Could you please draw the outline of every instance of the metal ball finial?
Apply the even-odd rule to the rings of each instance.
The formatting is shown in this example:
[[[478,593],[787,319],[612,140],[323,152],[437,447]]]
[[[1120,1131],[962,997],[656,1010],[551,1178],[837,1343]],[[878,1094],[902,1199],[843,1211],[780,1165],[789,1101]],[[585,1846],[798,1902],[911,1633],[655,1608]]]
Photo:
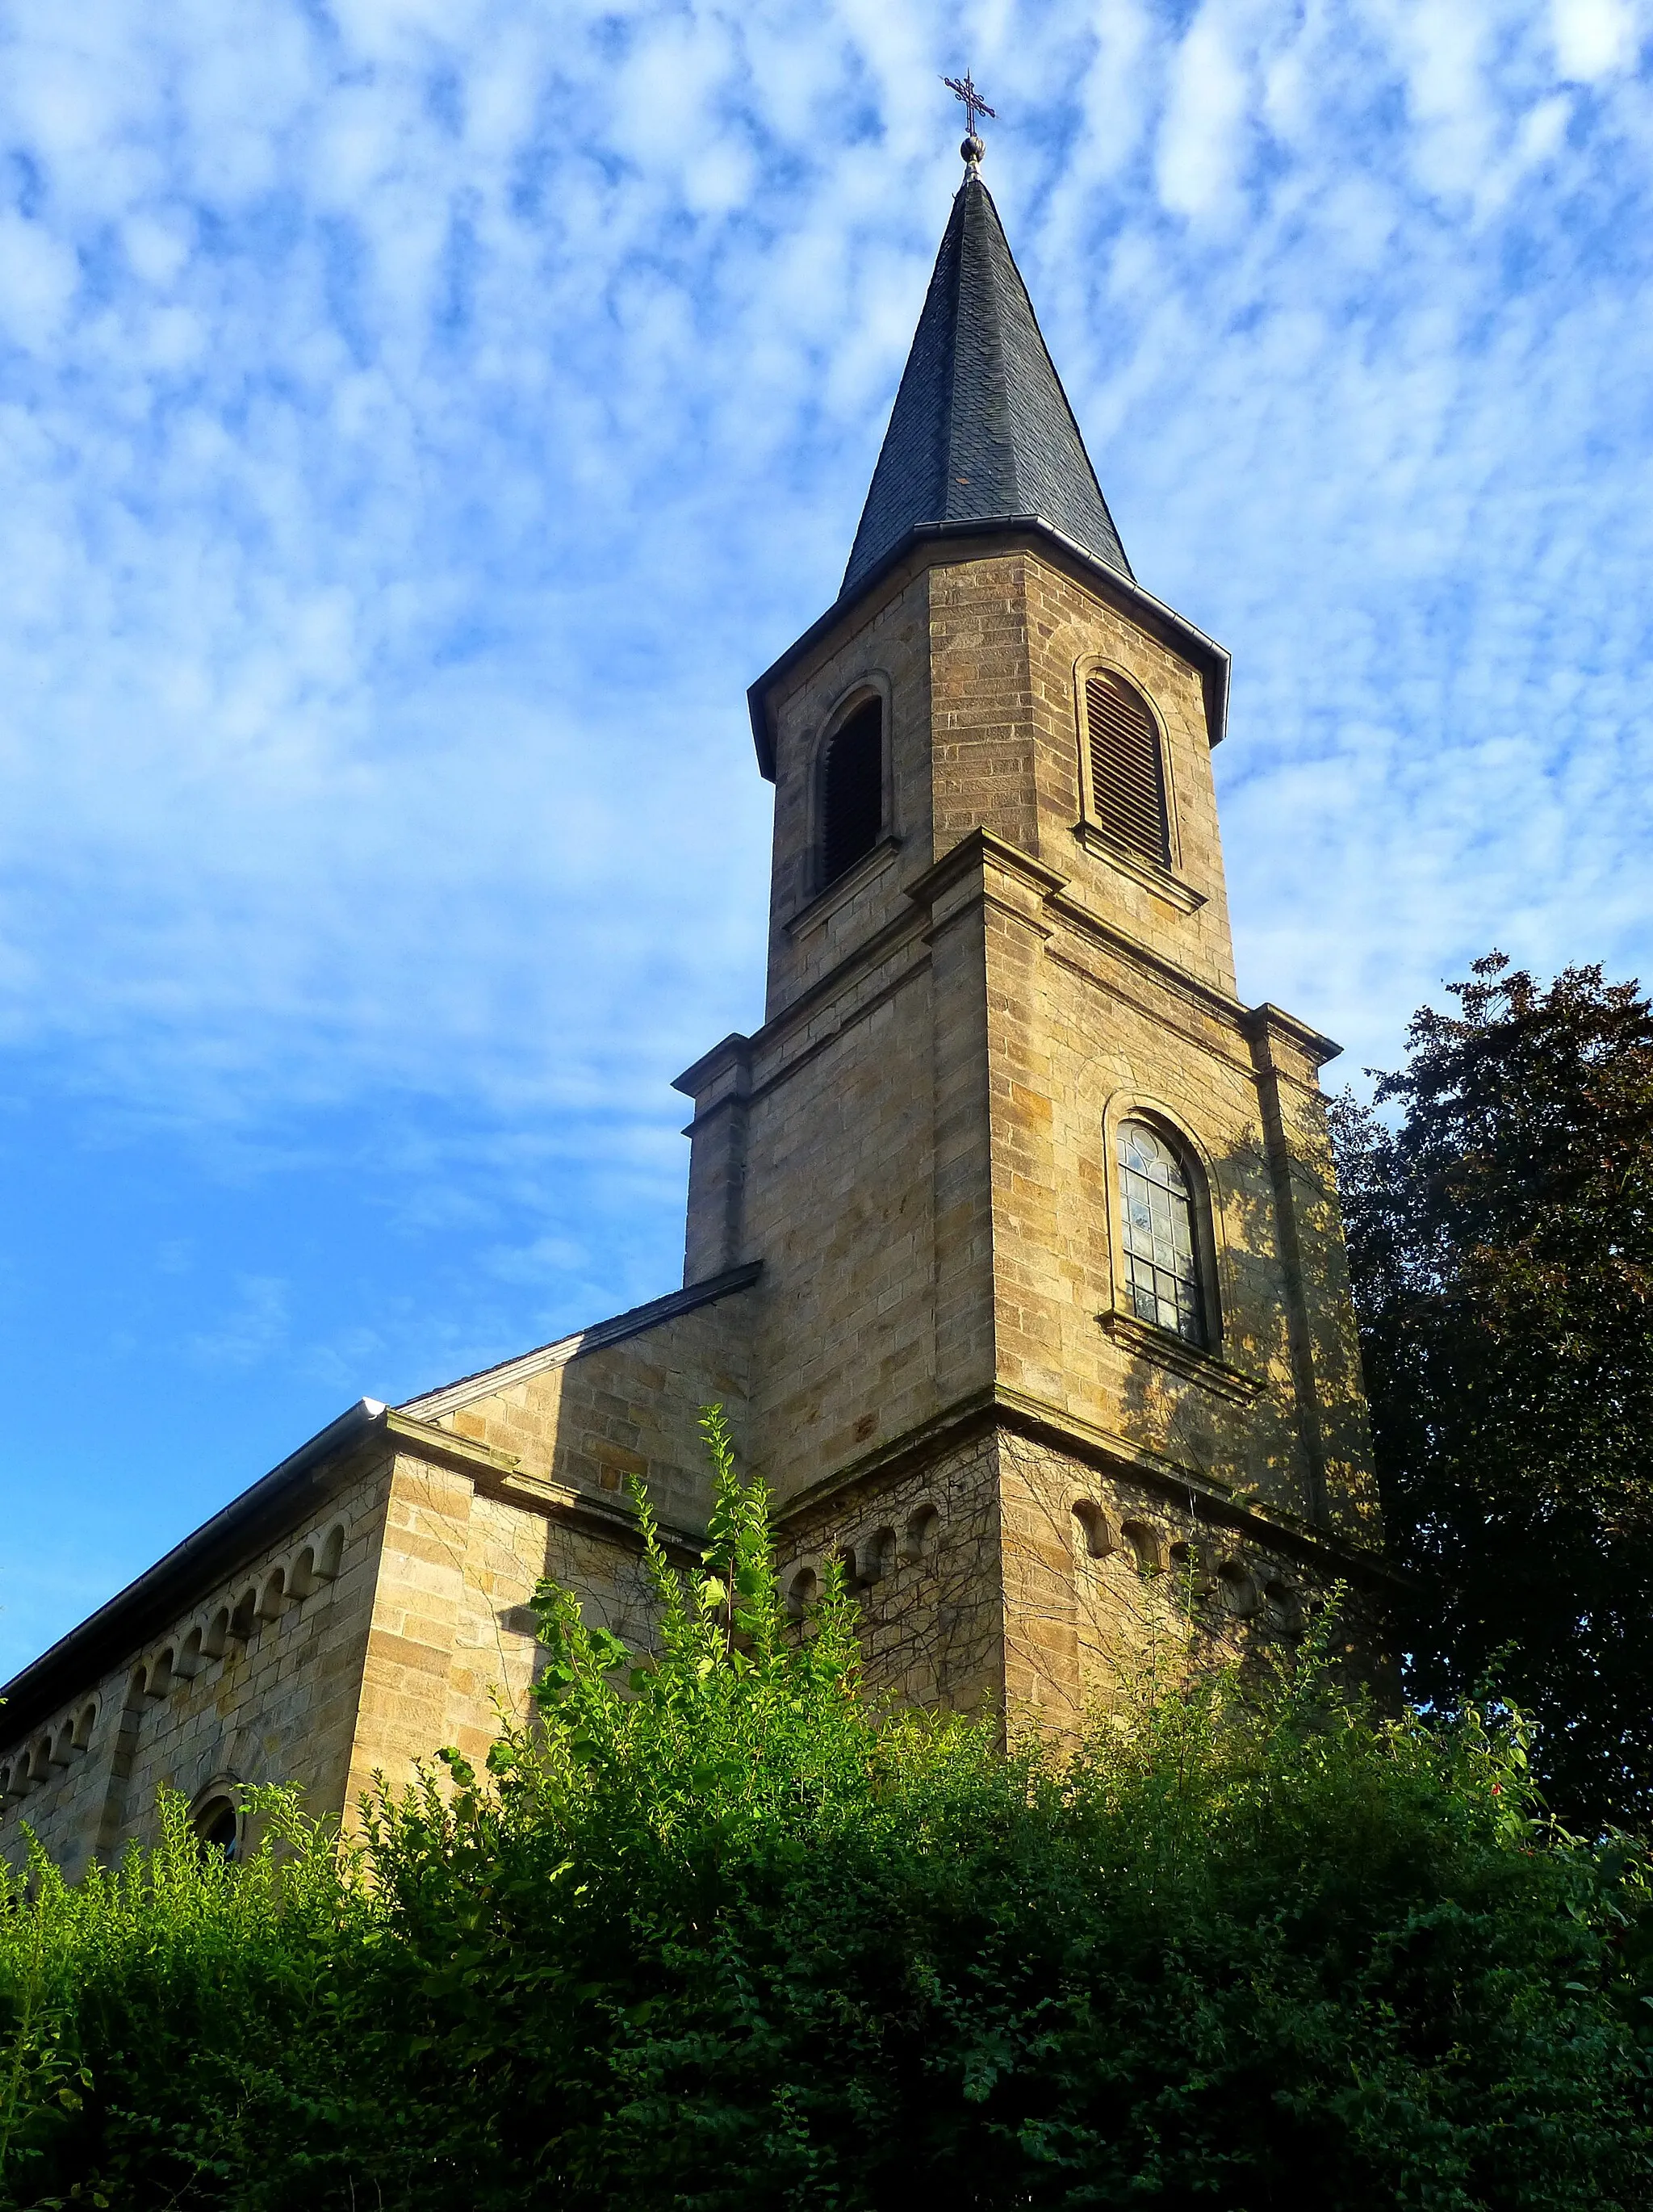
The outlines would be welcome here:
[[[973,167],[980,164],[985,152],[984,142],[978,137],[971,133],[963,140],[960,149],[961,155],[966,164]]]

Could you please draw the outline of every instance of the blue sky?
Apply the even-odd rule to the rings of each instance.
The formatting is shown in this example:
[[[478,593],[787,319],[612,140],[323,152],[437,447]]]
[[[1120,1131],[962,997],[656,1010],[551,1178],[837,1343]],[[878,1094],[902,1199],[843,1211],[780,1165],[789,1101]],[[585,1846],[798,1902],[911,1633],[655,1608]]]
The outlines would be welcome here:
[[[937,78],[969,62],[998,109],[986,169],[1138,574],[1235,653],[1231,736],[1217,757],[1243,985],[1340,1036],[1348,1071],[1394,1060],[1407,1012],[1483,949],[1648,975],[1653,806],[1645,672],[1653,606],[1653,109],[1635,0],[1174,0],[945,7],[918,0],[533,8],[515,0],[0,3],[0,1677],[361,1394],[394,1400],[657,1293],[678,1280],[686,1150],[671,1077],[720,1035],[758,1020],[769,807],[744,722],[744,684],[834,596],[955,180],[959,119]]]

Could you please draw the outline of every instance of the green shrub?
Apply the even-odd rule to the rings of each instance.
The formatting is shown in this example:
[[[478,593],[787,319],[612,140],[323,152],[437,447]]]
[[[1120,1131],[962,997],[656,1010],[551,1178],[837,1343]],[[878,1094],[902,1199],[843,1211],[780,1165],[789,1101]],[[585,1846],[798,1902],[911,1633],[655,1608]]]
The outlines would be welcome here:
[[[663,1607],[658,1654],[641,1664],[553,1589],[538,1601],[548,1658],[533,1726],[505,1729],[480,1777],[454,1753],[416,1790],[376,1802],[360,1850],[341,1851],[277,1807],[282,1844],[240,1870],[200,1865],[176,1809],[161,1850],[68,1893],[45,1872],[0,1915],[0,1981],[16,2056],[0,2118],[7,2184],[19,2205],[95,2188],[119,2206],[690,2208],[1018,2206],[1609,2208],[1649,2203],[1647,1866],[1628,1843],[1581,1844],[1544,1821],[1527,1781],[1519,1720],[1474,1712],[1448,1729],[1340,1704],[1315,1654],[1264,1694],[1224,1674],[1097,1720],[1076,1750],[1025,1741],[1006,1756],[989,1725],[873,1711],[858,1691],[853,1608],[834,1584],[801,1636],[776,1604],[763,1496],[737,1482],[714,1416],[719,1491],[706,1567],[681,1594],[643,1516]]]
[[[267,2202],[301,2203],[314,2100],[328,2090],[328,2055],[339,2049],[351,2017],[347,1996],[383,1925],[382,1911],[367,1895],[361,1858],[343,1853],[279,1791],[258,1793],[268,1827],[262,1849],[241,1866],[201,1850],[180,1796],[162,1793],[160,1843],[69,1887],[36,1847],[21,1877],[0,1868],[0,2206],[50,2204],[70,2194],[113,2205],[258,2203],[245,2177],[272,2155],[283,2165],[286,2193]]]

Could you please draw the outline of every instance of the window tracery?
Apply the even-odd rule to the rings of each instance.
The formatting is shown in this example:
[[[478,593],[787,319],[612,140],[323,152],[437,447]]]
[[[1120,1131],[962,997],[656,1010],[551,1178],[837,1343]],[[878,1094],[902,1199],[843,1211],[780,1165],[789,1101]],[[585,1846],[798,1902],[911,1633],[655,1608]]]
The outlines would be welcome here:
[[[1195,1231],[1194,1194],[1188,1174],[1167,1139],[1145,1123],[1133,1119],[1121,1123],[1117,1137],[1126,1302],[1138,1319],[1171,1331],[1194,1346],[1206,1346],[1206,1328]]]

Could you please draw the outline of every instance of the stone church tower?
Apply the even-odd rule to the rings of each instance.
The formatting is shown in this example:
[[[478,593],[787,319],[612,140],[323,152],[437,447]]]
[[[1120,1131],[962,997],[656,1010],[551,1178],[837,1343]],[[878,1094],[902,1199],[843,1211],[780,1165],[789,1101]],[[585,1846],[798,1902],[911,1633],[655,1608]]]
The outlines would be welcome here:
[[[835,1558],[860,1597],[871,1680],[903,1698],[1069,1718],[1107,1689],[1157,1626],[1220,1650],[1291,1639],[1317,1593],[1339,1578],[1374,1608],[1383,1577],[1345,1258],[1316,1071],[1337,1048],[1279,1009],[1237,999],[1210,756],[1225,731],[1228,655],[1134,580],[969,140],[966,164],[838,599],[751,688],[757,763],[776,788],[767,1000],[763,1028],[724,1040],[678,1079],[693,1105],[684,1287],[649,1305],[393,1408],[364,1399],[7,1686],[0,1714],[0,1848],[14,1850],[24,1820],[71,1869],[150,1829],[158,1784],[186,1792],[204,1834],[235,1837],[238,1782],[297,1780],[313,1810],[347,1810],[376,1770],[398,1780],[441,1742],[484,1743],[495,1689],[520,1698],[534,1665],[528,1595],[548,1571],[580,1590],[591,1616],[643,1643],[650,1629],[625,1481],[640,1474],[684,1553],[696,1549],[708,1501],[696,1410],[721,1401],[746,1467],[773,1491],[786,1591],[800,1613]]]

